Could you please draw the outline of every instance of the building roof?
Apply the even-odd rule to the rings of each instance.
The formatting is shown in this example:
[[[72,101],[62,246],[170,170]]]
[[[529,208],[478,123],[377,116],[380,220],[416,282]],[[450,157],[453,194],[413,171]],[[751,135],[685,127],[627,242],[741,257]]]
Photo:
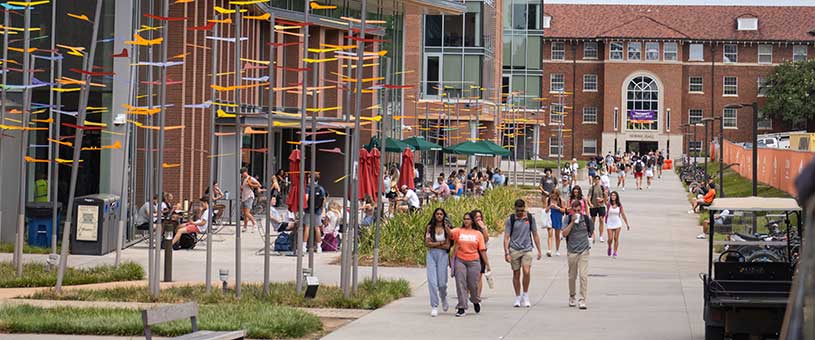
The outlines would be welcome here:
[[[760,41],[802,41],[815,42],[815,37],[808,32],[815,30],[815,7],[791,6],[784,7],[758,6],[683,6],[661,5],[589,5],[567,4],[546,4],[544,10],[546,15],[551,17],[550,29],[544,29],[544,36],[550,38],[640,38],[733,41],[739,40]],[[737,31],[737,18],[752,17],[758,18],[758,31]]]

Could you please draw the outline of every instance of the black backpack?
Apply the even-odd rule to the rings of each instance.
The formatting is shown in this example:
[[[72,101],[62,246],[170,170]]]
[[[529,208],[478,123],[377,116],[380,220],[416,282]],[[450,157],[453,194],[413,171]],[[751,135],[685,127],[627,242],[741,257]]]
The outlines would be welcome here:
[[[197,240],[197,234],[193,233],[188,233],[186,234],[182,234],[179,240],[173,247],[174,250],[187,249],[192,249],[196,246]]]
[[[292,242],[290,233],[281,232],[275,240],[274,244],[273,251],[278,252],[288,252],[293,250],[292,246]]]
[[[315,213],[319,209],[324,207],[326,192],[324,188],[318,184],[314,188],[315,190],[314,197]],[[310,209],[309,204],[312,198],[308,197],[310,198],[306,201],[304,207],[304,213],[309,213]],[[310,193],[308,189],[306,191]],[[308,188],[310,189],[310,185]]]
[[[516,215],[511,213],[510,218],[510,228],[509,232],[511,237],[516,219]],[[534,216],[531,213],[527,212],[527,217],[529,221],[530,225],[535,224]],[[530,227],[530,231],[531,233],[531,229]]]
[[[644,169],[643,168],[642,162],[638,161],[635,164],[635,170],[636,172],[640,172]]]

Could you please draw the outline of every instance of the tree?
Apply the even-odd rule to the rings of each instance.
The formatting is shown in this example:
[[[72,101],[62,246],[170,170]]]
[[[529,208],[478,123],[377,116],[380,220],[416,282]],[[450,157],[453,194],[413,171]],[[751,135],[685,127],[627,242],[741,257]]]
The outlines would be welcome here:
[[[773,116],[795,124],[815,120],[815,60],[810,59],[806,61],[790,62],[777,66],[767,79],[766,86],[766,103],[763,110]]]

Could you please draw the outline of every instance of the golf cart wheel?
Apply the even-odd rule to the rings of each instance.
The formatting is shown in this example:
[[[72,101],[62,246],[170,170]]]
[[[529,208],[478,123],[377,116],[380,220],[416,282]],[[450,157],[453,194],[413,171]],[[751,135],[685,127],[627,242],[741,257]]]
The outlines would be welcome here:
[[[714,326],[705,326],[705,340],[724,340],[724,327]]]

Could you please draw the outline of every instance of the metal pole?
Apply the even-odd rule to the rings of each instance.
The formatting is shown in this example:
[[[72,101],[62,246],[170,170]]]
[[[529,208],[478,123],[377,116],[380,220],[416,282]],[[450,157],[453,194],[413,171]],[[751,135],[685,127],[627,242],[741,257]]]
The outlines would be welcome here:
[[[210,111],[210,120],[209,124],[210,134],[209,180],[207,184],[209,187],[209,193],[208,198],[209,210],[207,220],[211,227],[207,229],[206,252],[206,264],[205,281],[206,291],[210,292],[212,288],[212,239],[214,235],[214,225],[212,221],[214,206],[215,202],[213,201],[216,164],[216,141],[218,137],[215,134],[215,121],[217,117],[217,106],[211,104]],[[220,44],[217,40],[212,40],[211,71],[211,84],[217,84],[218,63],[216,61],[218,57],[218,48]],[[210,91],[210,100],[216,101],[217,92],[211,88]],[[219,25],[215,25],[213,29],[213,36],[217,37],[219,33]],[[215,14],[213,19],[219,20],[221,15]],[[227,215],[227,220],[231,219],[231,216]],[[236,224],[236,230],[240,226]]]
[[[240,94],[241,74],[240,70],[241,62],[240,60],[241,56],[240,50],[241,44],[241,17],[240,6],[235,5],[235,46],[234,70],[235,68],[234,80],[236,87],[234,94],[235,105],[237,104],[237,111],[235,114],[235,132],[236,136],[235,145],[236,168],[239,174],[242,166],[242,146],[243,142],[242,129],[240,118],[242,109]],[[235,230],[235,238],[236,242],[235,249],[235,266],[236,270],[235,293],[239,299],[241,295],[241,229],[237,222]],[[240,195],[241,183],[241,175],[236,176],[236,191],[239,193],[236,196],[238,207],[240,207],[241,193]],[[248,220],[243,222],[248,225]]]
[[[719,190],[721,193],[720,197],[725,197],[724,185],[723,168],[724,170],[723,163],[723,151],[724,145],[723,147],[724,135],[724,124],[723,126],[724,119],[723,114],[720,121],[719,149],[719,179],[720,183],[719,186]]]
[[[28,182],[27,165],[25,158],[28,154],[29,145],[29,132],[28,127],[30,117],[32,88],[29,88],[32,75],[30,69],[34,67],[28,51],[30,46],[30,28],[31,6],[26,6],[24,19],[23,58],[23,111],[20,147],[21,156],[20,163],[20,176],[18,184],[19,195],[18,208],[18,222],[14,256],[16,268],[16,276],[21,277],[23,273],[23,254],[25,225],[26,195]]]
[[[129,182],[128,177],[129,170],[128,163],[130,143],[129,124],[125,123],[124,128],[124,144],[122,162],[122,173],[120,191],[120,200],[121,200],[119,221],[117,230],[116,251],[114,265],[116,268],[120,264],[125,226],[126,221],[128,217],[127,211],[128,203],[128,186]],[[135,97],[133,94],[137,86],[133,86],[134,83],[132,79],[131,79],[129,91],[131,98]],[[132,66],[130,72],[131,78],[134,77],[135,71],[135,66]]]
[[[150,202],[148,209],[150,217],[148,221],[149,238],[148,245],[148,283],[150,294],[157,294],[156,286],[158,285],[158,270],[156,267],[156,263],[154,247],[158,246],[156,234],[154,216],[162,214],[162,206],[159,202],[163,201],[159,196],[154,185],[156,161],[154,148],[156,135],[152,129],[145,131],[146,146],[145,153],[146,164],[145,169],[145,186],[147,194],[147,201]],[[148,68],[147,79],[148,83],[147,88],[147,103],[149,109],[153,109],[154,105],[153,91],[154,87],[153,83],[155,74],[153,68]],[[153,45],[148,45],[148,62],[152,63],[155,59]],[[153,115],[148,115],[145,119],[150,126],[154,126],[154,119]],[[149,13],[153,13],[155,1],[149,1]],[[155,21],[151,18],[148,18],[148,26],[153,26]],[[149,39],[153,39],[155,34],[153,30],[149,30]],[[151,203],[154,196],[156,199],[156,204]]]
[[[351,283],[350,279],[351,265],[351,249],[353,230],[348,223],[349,193],[351,180],[354,176],[352,175],[344,180],[342,222],[345,226],[343,235],[342,246],[341,287],[346,298],[350,297],[351,291],[350,287]],[[351,174],[353,170],[351,162],[353,150],[351,148],[351,137],[349,128],[346,126],[345,131],[345,147],[344,162],[346,174]],[[349,114],[351,98],[350,84],[345,92],[343,104],[344,120],[347,122],[351,120]],[[346,66],[346,77],[351,79],[352,73],[351,62],[349,61]],[[347,32],[348,37],[353,36],[350,27]],[[349,43],[351,39],[347,39]]]
[[[757,166],[758,165],[757,158],[757,148],[758,150],[757,139],[758,106],[757,102],[753,102],[750,106],[752,110],[752,119],[753,117],[752,126],[752,196],[757,196],[757,173],[758,175]],[[754,219],[754,230],[755,228],[755,215],[753,215]]]
[[[367,1],[362,1],[361,8],[361,22],[360,26],[359,39],[357,46],[356,84],[355,111],[355,122],[353,136],[353,145],[352,150],[355,152],[353,178],[357,180],[358,156],[358,151],[360,147],[360,123],[363,83],[362,84],[363,70],[363,61],[365,45],[367,9]],[[359,233],[358,216],[357,186],[352,186],[352,200],[353,221],[352,225],[354,229],[353,265],[352,286],[352,292],[356,293],[357,289],[358,259],[358,241],[357,237]],[[385,140],[383,140],[381,144],[384,151]]]
[[[157,191],[160,195],[159,200],[160,211],[165,199],[163,181],[163,172],[165,140],[165,134],[167,102],[167,68],[162,66],[161,71],[161,84],[159,87],[159,105],[160,109],[159,114],[158,148],[157,152],[158,160],[156,165],[157,173],[156,177]],[[158,283],[158,271],[161,267],[160,260],[160,245],[165,232],[163,220],[156,239],[155,257],[156,265],[156,280],[154,297],[158,297],[160,290],[160,286]],[[161,46],[161,61],[163,64],[167,62],[169,41],[165,41]],[[162,16],[169,17],[169,0],[162,0]],[[165,23],[162,31],[164,37],[169,37],[169,23]],[[171,211],[173,208],[168,202],[168,207]],[[172,270],[165,268],[165,277],[168,273],[167,270]]]
[[[379,250],[381,224],[380,222],[383,217],[383,211],[384,206],[382,200],[383,195],[379,192],[384,187],[384,183],[382,174],[384,171],[384,162],[380,161],[380,175],[376,180],[377,185],[376,192],[377,210],[376,219],[374,222],[374,229],[375,229],[373,258],[372,271],[371,283],[376,286],[378,276]],[[389,112],[390,104],[389,98],[390,91],[384,88],[384,111],[383,124],[380,124],[380,134],[383,140],[386,137],[384,124],[389,122],[390,116]],[[388,74],[386,77],[386,82],[390,82],[391,58],[386,58],[386,71]]]
[[[68,202],[68,208],[66,218],[64,225],[60,261],[55,288],[56,293],[61,293],[65,269],[67,265],[70,243],[70,227],[73,216],[73,212],[72,205],[75,197],[76,185],[79,169],[79,159],[81,154],[81,150],[84,131],[81,129],[76,129],[76,134],[74,144],[73,157]],[[93,28],[89,53],[84,59],[84,66],[86,71],[92,71],[93,61],[95,57],[99,27],[101,20],[102,0],[97,0],[96,4]],[[77,125],[83,124],[85,120],[90,87],[91,77],[83,73],[82,78],[83,84],[81,85],[80,98],[78,105],[78,111]]]
[[[9,31],[9,29],[12,25],[10,17],[10,10],[4,10],[3,35],[3,46],[5,47],[2,52],[4,61],[8,60]],[[5,122],[7,95],[7,88],[4,86],[0,88],[0,122]],[[2,83],[7,85],[8,66],[8,62],[2,62]],[[3,141],[6,137],[4,133],[0,130],[0,155],[2,155],[2,147]],[[2,208],[2,204],[0,204],[0,224],[3,221],[2,216],[3,209]],[[2,193],[3,176],[0,176],[0,193]]]
[[[267,191],[267,202],[271,203],[272,183],[271,177],[275,175],[273,169],[275,163],[273,122],[272,115],[273,107],[275,76],[275,49],[274,42],[276,41],[274,29],[275,23],[275,16],[273,13],[269,20],[269,70],[268,68],[270,82],[268,94],[267,131],[266,151],[267,159],[265,175]],[[264,295],[268,296],[270,289],[270,244],[271,222],[269,216],[271,216],[269,210],[265,219],[264,250],[264,282],[263,289]],[[276,209],[276,207],[269,204],[268,209]]]
[[[51,167],[51,177],[49,181],[52,185],[52,195],[51,199],[52,205],[52,216],[51,255],[56,258],[57,249],[59,210],[57,209],[59,188],[59,165]],[[54,120],[54,139],[60,140],[61,122],[61,114],[53,112],[54,107],[61,110],[61,105],[62,97],[61,92],[57,92],[55,96],[55,105],[51,109],[51,116]],[[55,144],[52,148],[52,161],[59,157],[60,144]],[[62,78],[62,58],[57,61],[56,78]],[[57,81],[56,88],[62,88],[62,84]],[[66,209],[71,205],[66,204]]]
[[[316,214],[318,210],[315,206],[316,200],[315,201],[316,185],[316,144],[317,130],[316,123],[320,113],[316,111],[311,114],[311,122],[312,142],[310,146],[310,180],[309,213],[311,221],[309,221],[309,247],[308,266],[310,271],[310,275],[315,275],[314,270],[314,254],[318,241],[316,237],[317,226],[315,224]],[[319,92],[317,80],[320,76],[319,71],[319,63],[313,63],[312,86],[313,86],[312,99],[312,107],[316,109],[319,106],[317,98]],[[307,136],[301,135],[302,140],[305,141]]]
[[[708,145],[708,123],[707,121],[703,121],[704,127],[704,141],[702,144],[705,149],[704,150],[704,166],[705,180],[709,179],[708,178],[708,174],[707,167],[709,154],[709,150],[710,149],[705,146]]]
[[[298,212],[298,228],[295,247],[297,256],[296,275],[296,293],[301,294],[303,286],[303,256],[304,249],[302,249],[304,226],[303,219],[304,217],[303,200],[305,189],[305,149],[301,143],[300,172],[298,175],[299,187],[297,200]],[[308,70],[304,70],[302,74],[301,91],[300,116],[300,132],[301,140],[305,140],[306,133],[307,97],[307,88]],[[303,26],[303,39],[302,58],[308,57],[309,35],[309,25]],[[306,24],[309,20],[309,7],[307,4],[304,8],[304,21]],[[302,60],[301,68],[306,69],[308,64]]]

